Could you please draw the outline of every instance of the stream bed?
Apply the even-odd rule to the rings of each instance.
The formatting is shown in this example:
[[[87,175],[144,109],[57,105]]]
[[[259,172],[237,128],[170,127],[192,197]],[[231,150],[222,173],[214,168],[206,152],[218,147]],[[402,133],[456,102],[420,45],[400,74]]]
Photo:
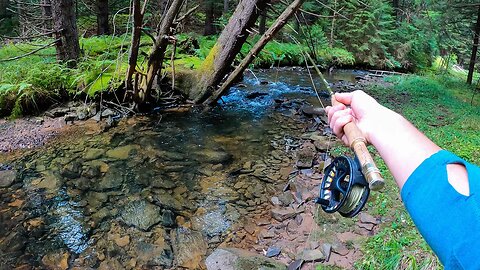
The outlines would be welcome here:
[[[281,192],[295,166],[294,150],[299,147],[300,138],[313,120],[307,120],[298,110],[305,104],[320,106],[306,70],[295,68],[266,70],[246,74],[243,82],[230,90],[213,111],[205,113],[195,111],[138,117],[123,120],[115,127],[106,132],[84,131],[81,127],[68,139],[50,143],[42,147],[16,154],[0,154],[0,269],[152,269],[203,268],[206,255],[219,246],[236,246],[257,250],[268,249],[258,242],[258,233],[247,233],[271,222],[272,197]],[[339,71],[326,78],[331,82],[355,82],[355,77],[364,73],[355,71]],[[304,173],[319,179],[318,172],[312,169]],[[325,90],[317,85],[319,95],[325,98]]]

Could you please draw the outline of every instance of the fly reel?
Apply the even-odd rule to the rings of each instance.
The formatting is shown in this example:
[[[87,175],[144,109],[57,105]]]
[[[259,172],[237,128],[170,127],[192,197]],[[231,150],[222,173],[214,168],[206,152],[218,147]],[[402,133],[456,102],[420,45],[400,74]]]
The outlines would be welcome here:
[[[359,213],[367,202],[369,196],[370,190],[369,186],[361,170],[360,164],[357,158],[353,159],[346,156],[341,156],[336,158],[335,158],[331,164],[325,168],[324,176],[320,188],[319,198],[317,198],[315,202],[320,204],[325,212],[330,213],[338,212],[345,217],[353,217]]]

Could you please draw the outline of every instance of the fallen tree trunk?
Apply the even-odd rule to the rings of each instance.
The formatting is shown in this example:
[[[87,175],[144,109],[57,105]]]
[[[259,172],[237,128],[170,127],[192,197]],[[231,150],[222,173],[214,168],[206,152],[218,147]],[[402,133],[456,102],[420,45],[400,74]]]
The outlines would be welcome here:
[[[263,48],[287,22],[290,17],[298,10],[304,1],[305,0],[296,0],[285,9],[285,10],[278,18],[275,22],[263,35],[260,39],[253,47],[233,72],[229,74],[229,75],[222,85],[211,94],[203,103],[204,105],[209,106],[215,103],[226,90],[228,90],[233,83],[245,70]]]
[[[268,0],[242,0],[238,5],[229,22],[221,34],[216,43],[211,50],[200,68],[199,81],[195,88],[190,91],[189,96],[198,104],[203,102],[211,95],[213,91],[229,71],[236,56],[239,53],[249,34],[250,28],[254,26],[256,20],[268,2]]]

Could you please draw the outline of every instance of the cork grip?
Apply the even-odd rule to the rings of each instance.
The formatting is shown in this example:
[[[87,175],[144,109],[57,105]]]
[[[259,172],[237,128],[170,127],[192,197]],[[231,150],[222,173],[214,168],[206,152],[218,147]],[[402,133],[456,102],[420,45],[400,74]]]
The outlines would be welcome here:
[[[371,190],[379,190],[383,188],[385,184],[382,176],[379,170],[375,164],[366,146],[366,140],[362,133],[358,128],[355,123],[351,122],[344,126],[343,130],[350,144],[350,148],[354,151],[361,165],[362,171],[368,183]],[[336,100],[334,95],[332,95],[332,105],[342,104]]]

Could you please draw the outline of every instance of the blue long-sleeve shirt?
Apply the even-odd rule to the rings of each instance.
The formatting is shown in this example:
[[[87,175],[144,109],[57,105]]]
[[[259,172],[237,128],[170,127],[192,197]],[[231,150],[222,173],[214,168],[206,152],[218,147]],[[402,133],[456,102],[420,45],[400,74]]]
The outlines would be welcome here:
[[[446,269],[480,269],[480,168],[445,150],[441,150],[427,159],[413,172],[404,185],[401,194],[404,203],[419,231],[443,264]],[[463,164],[468,172],[469,186],[469,196],[465,196],[457,192],[448,182],[446,165],[453,163]]]

